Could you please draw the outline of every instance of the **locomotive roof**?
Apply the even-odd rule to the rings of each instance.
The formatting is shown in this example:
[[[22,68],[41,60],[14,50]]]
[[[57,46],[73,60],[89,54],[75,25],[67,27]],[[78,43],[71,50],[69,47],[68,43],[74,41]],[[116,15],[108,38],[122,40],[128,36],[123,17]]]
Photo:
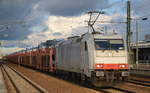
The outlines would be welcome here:
[[[103,34],[94,34],[94,38],[101,39],[122,39],[122,37],[120,35],[110,34],[105,35]]]
[[[98,34],[100,33],[94,34],[90,33],[86,33],[80,36],[75,36],[67,38],[67,40],[65,40],[57,45],[63,45],[73,43],[80,42],[82,38],[87,37],[89,37],[90,34],[93,38],[98,39],[123,39],[120,35],[114,34]]]

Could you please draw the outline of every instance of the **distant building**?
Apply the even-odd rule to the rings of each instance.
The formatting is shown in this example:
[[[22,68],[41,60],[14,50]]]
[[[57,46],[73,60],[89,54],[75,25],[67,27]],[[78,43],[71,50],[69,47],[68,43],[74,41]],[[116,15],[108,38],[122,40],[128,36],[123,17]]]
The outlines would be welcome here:
[[[5,56],[4,54],[0,54],[0,59],[4,58],[2,57]]]
[[[150,42],[150,34],[146,34],[145,36],[145,40],[146,42]]]
[[[0,59],[2,59],[2,55],[0,55]]]

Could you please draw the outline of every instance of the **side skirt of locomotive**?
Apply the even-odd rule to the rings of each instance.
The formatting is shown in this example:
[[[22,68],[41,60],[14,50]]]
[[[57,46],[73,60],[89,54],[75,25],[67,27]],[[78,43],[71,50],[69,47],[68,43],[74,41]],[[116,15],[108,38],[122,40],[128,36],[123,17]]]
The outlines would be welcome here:
[[[91,82],[92,85],[100,87],[103,86],[113,86],[119,83],[121,83],[127,80],[128,80],[129,72],[128,70],[109,70],[105,71],[99,70],[92,71],[91,77],[87,77],[87,76],[81,73],[72,72],[61,70],[56,70],[55,73],[57,75],[60,77],[69,80],[67,79],[71,80],[70,79],[76,80],[85,81]]]
[[[123,82],[127,80],[128,80],[129,72],[128,70],[94,70],[96,71],[92,71],[92,74],[90,80],[93,85],[98,86],[110,86],[115,85],[122,82],[123,80]]]

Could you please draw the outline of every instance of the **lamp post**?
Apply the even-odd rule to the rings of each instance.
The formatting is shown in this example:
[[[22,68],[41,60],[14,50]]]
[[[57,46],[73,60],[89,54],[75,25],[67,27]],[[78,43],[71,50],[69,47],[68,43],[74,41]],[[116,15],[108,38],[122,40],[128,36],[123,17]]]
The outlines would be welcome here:
[[[139,57],[138,59],[138,50],[139,52],[138,47],[139,36],[138,29],[138,21],[136,19],[136,64],[138,65],[139,62],[138,61]]]
[[[139,50],[138,48],[139,40],[139,33],[138,29],[139,31],[138,26],[139,28],[138,20],[147,20],[149,18],[141,18],[137,19],[132,19],[135,20],[136,20],[136,65],[140,64],[139,63],[138,59],[139,61],[139,52],[138,54]]]

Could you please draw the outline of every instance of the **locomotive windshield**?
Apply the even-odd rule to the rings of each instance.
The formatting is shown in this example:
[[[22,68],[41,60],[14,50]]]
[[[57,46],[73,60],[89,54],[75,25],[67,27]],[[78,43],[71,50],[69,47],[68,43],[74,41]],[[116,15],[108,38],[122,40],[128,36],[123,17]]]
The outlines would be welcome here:
[[[120,50],[124,49],[123,40],[110,40],[110,49],[113,50]]]
[[[123,50],[124,48],[123,40],[116,40],[118,39],[114,40],[105,40],[95,39],[95,46],[96,50]]]
[[[95,46],[96,50],[108,50],[109,48],[109,44],[108,40],[95,40]]]

